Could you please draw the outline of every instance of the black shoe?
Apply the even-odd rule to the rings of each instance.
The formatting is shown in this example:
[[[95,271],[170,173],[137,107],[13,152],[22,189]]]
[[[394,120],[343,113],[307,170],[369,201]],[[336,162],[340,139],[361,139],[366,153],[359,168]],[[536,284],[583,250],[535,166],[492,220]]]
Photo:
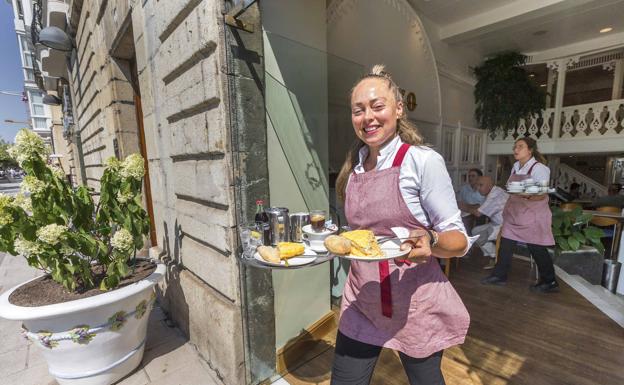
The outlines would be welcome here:
[[[559,286],[557,282],[558,281],[553,280],[552,282],[538,282],[537,284],[530,286],[530,290],[534,292],[549,293],[558,292],[559,290]]]
[[[506,280],[504,280],[494,275],[483,278],[481,281],[481,284],[488,285],[495,285],[502,286],[506,285]]]

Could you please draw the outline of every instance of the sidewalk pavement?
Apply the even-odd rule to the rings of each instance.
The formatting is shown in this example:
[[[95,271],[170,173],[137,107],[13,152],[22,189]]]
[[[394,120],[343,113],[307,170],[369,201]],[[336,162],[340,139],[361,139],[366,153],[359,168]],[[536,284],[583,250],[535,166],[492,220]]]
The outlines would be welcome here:
[[[212,385],[221,384],[207,364],[177,328],[173,327],[157,302],[150,316],[145,351],[141,365],[132,373],[117,384],[121,385]],[[0,319],[0,382],[4,385],[57,385],[56,381],[48,372],[47,365],[38,348],[21,336],[21,322]],[[24,258],[0,253],[0,294],[18,284],[39,275],[39,271],[29,267]]]

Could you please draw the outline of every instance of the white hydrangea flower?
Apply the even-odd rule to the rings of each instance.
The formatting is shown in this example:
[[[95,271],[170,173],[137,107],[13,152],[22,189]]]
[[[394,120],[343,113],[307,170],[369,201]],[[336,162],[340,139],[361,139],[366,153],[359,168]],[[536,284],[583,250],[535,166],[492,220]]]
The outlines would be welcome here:
[[[60,249],[60,252],[61,254],[66,256],[71,255],[75,252],[75,250],[69,246],[65,245],[62,245]]]
[[[122,251],[128,251],[134,249],[134,242],[132,234],[128,230],[124,229],[119,229],[121,230],[116,231],[111,240],[111,245],[116,249]]]
[[[44,160],[48,153],[48,149],[40,136],[28,129],[22,129],[17,133],[15,140],[15,144],[9,151],[9,155],[17,161],[21,165],[25,161],[34,157],[38,157]]]
[[[134,198],[134,194],[132,192],[128,192],[122,193],[123,192],[118,192],[116,196],[118,202],[124,204],[128,202]]]
[[[33,210],[32,206],[32,202],[30,198],[21,193],[18,193],[15,197],[13,204],[14,206],[22,208],[24,211],[28,212],[32,212]]]
[[[45,190],[46,186],[45,182],[41,181],[33,176],[27,176],[22,180],[21,188],[23,192],[28,192],[32,194],[36,194],[41,192]]]
[[[105,162],[106,167],[115,169],[121,166],[121,162],[115,157],[109,157]]]
[[[13,201],[13,198],[5,194],[0,194],[0,226],[8,225],[8,224],[12,223],[13,219],[12,215],[4,209],[6,208],[6,207],[11,205]]]
[[[131,154],[123,161],[122,166],[121,172],[122,177],[127,178],[131,178],[139,180],[143,177],[145,172],[144,165],[144,161],[142,157],[138,154]]]
[[[53,175],[60,179],[65,179],[65,175],[63,171],[60,167],[56,166],[52,166],[50,167],[49,168]]]
[[[16,239],[14,244],[16,252],[24,256],[37,255],[42,253],[43,251],[42,247],[38,243],[30,241],[23,239],[21,236]]]
[[[66,237],[67,226],[55,224],[51,224],[38,229],[36,233],[39,240],[45,243],[52,245],[56,245],[60,241],[65,239]]]

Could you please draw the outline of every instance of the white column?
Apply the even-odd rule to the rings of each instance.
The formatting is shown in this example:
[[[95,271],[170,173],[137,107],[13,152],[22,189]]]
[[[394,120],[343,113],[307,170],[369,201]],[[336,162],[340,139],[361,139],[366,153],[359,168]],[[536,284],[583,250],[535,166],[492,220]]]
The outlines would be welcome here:
[[[615,64],[614,75],[612,95],[612,100],[616,100],[622,98],[622,89],[624,82],[624,59],[618,59]]]
[[[547,81],[547,87],[546,104],[545,109],[550,108],[551,106],[551,100],[553,92],[553,86],[555,81],[556,73],[554,69],[549,68],[548,70]]]
[[[554,121],[552,129],[553,135],[553,139],[557,140],[559,137],[561,121],[561,112],[562,108],[565,89],[566,72],[567,68],[567,62],[564,60],[558,60],[555,68],[557,69],[557,83],[555,101],[555,112]]]

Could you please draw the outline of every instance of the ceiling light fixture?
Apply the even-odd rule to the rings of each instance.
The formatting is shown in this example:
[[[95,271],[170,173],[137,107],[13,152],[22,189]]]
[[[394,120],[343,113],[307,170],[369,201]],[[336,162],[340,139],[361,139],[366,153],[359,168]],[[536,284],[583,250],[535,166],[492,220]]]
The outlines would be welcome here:
[[[541,86],[539,87],[545,87],[548,85],[544,83],[539,85]]]
[[[607,33],[613,30],[613,28],[611,27],[607,27],[602,29],[598,32],[603,33]]]
[[[532,78],[535,77],[535,74],[532,73],[531,72],[528,76]]]

